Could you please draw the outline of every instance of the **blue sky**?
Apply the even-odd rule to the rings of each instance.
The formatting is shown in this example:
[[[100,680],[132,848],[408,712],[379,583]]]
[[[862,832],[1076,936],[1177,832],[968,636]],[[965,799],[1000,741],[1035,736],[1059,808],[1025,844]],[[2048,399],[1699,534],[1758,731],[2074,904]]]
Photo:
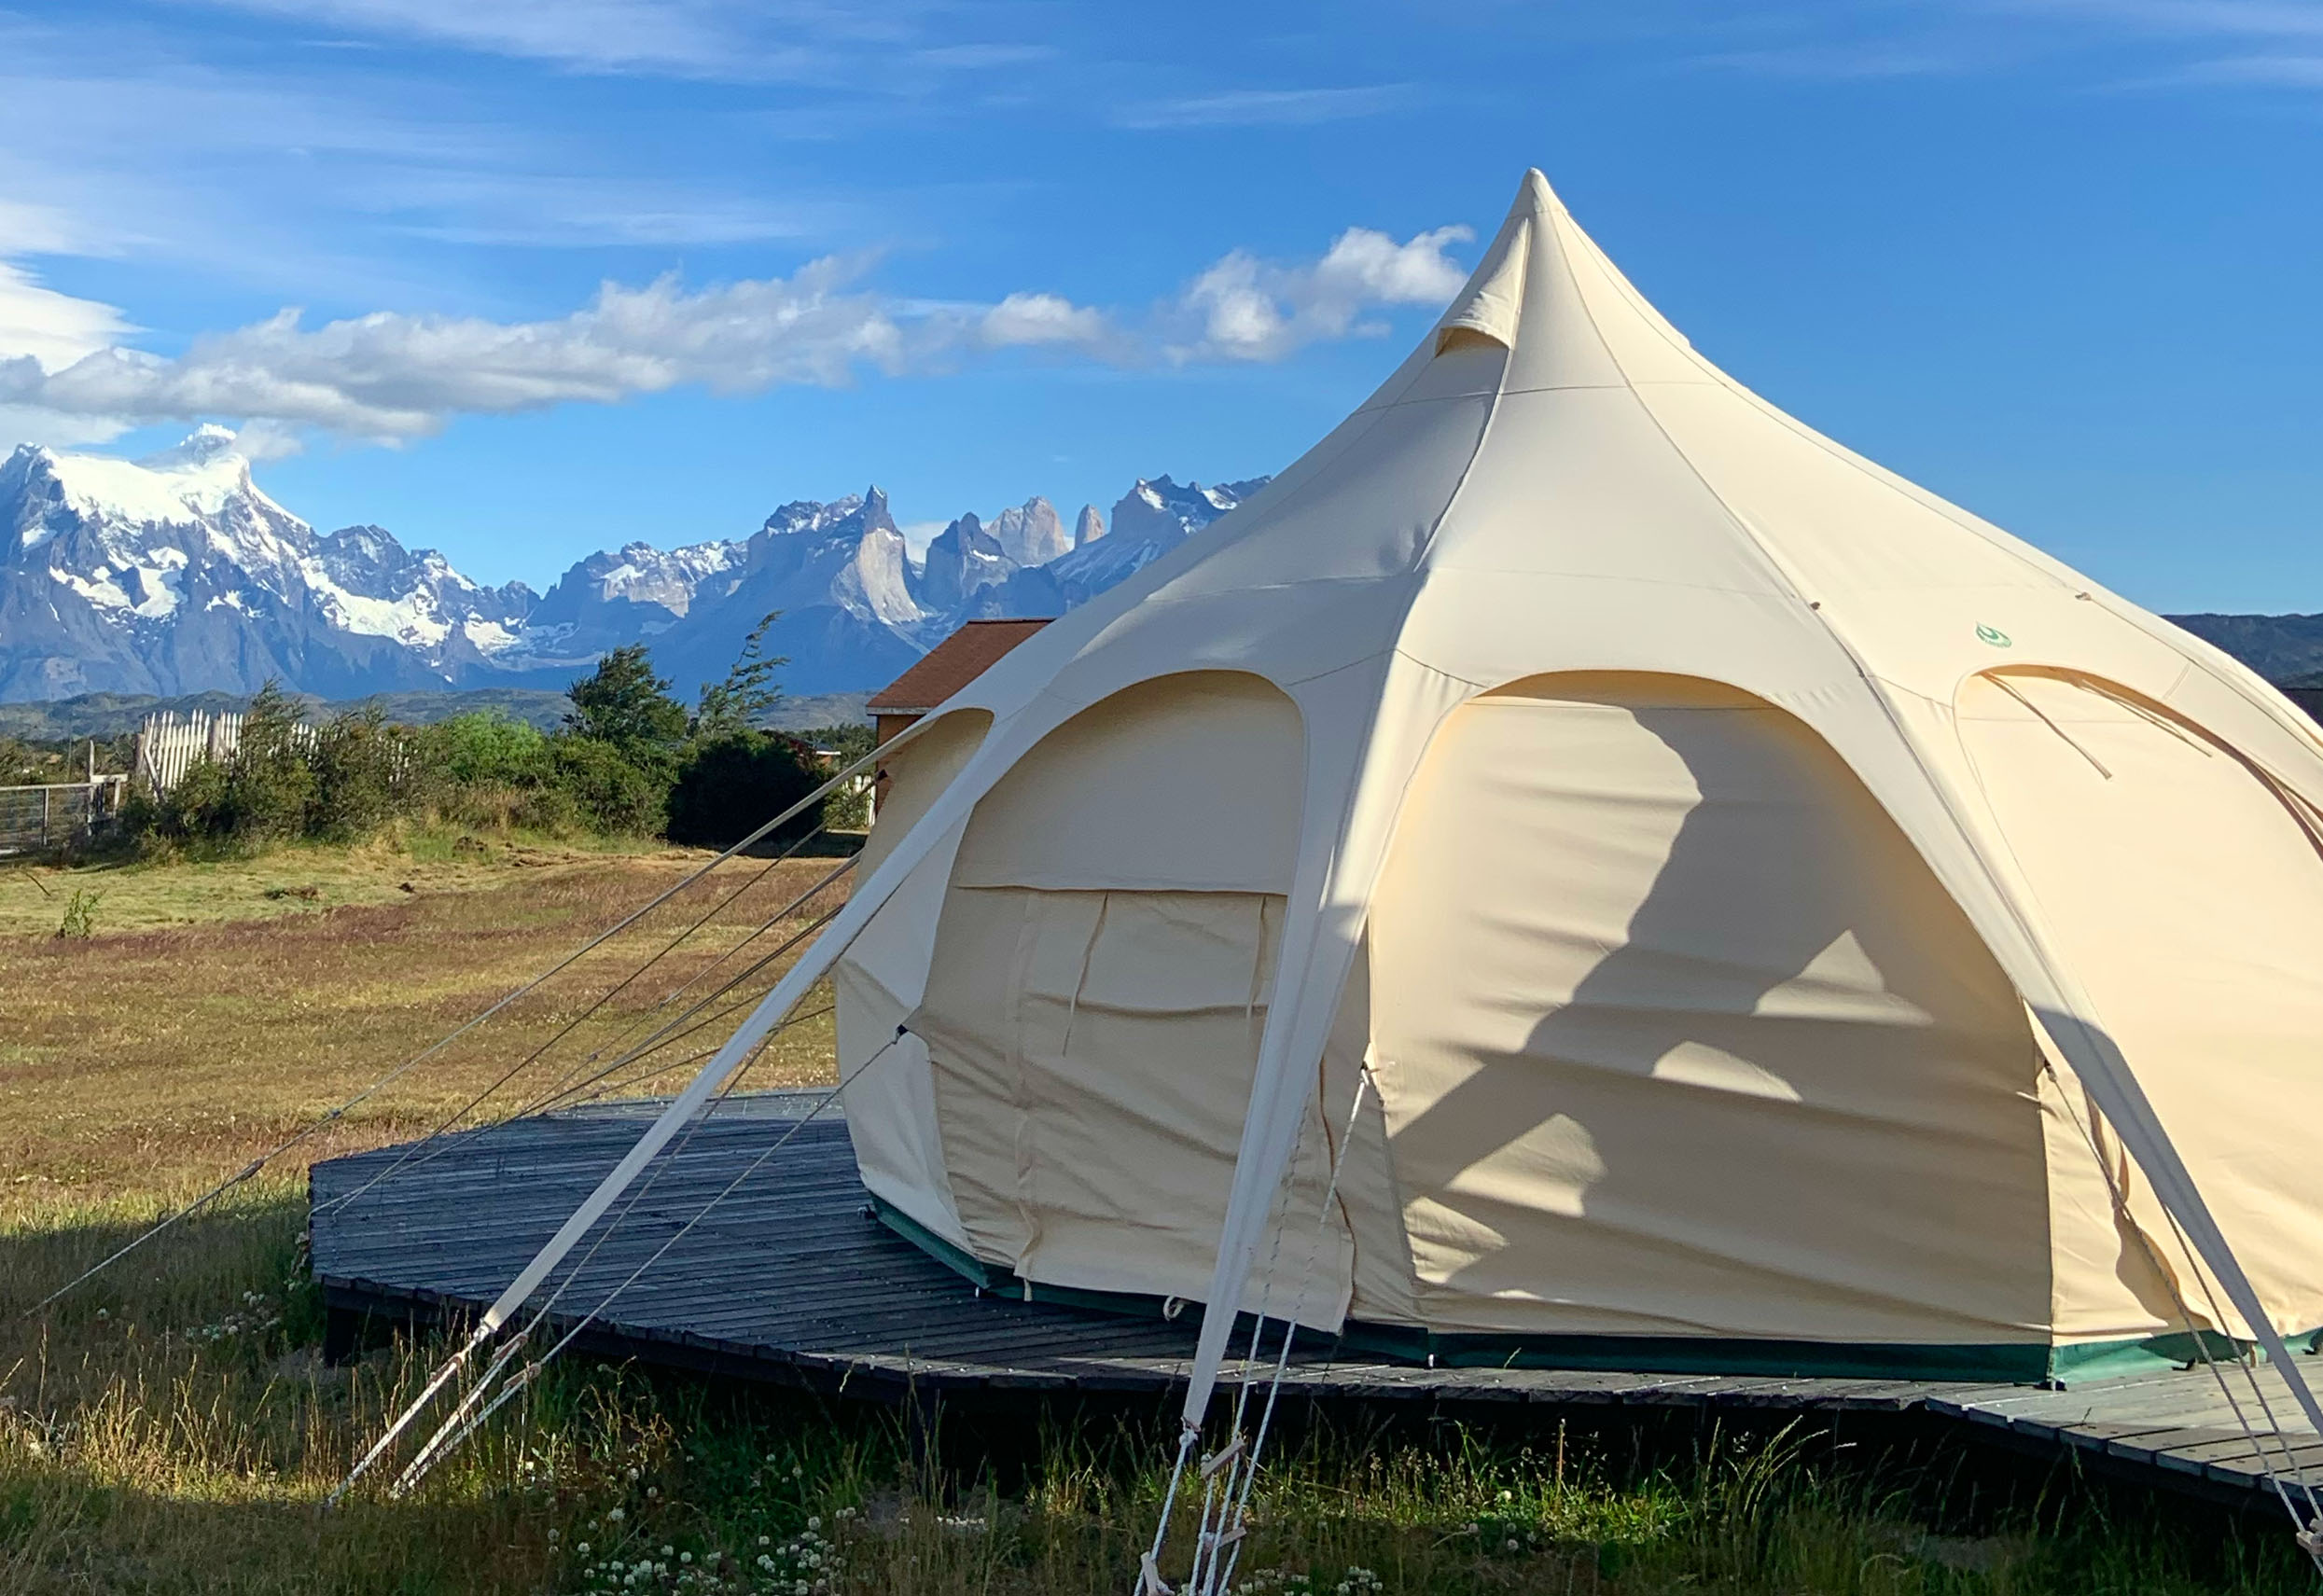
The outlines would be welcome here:
[[[1136,6],[925,0],[87,0],[0,13],[0,433],[140,453],[208,419],[249,427],[270,492],[322,527],[372,520],[485,579],[548,579],[594,547],[744,535],[779,501],[886,486],[900,520],[923,523],[1047,493],[1067,515],[1148,474],[1239,479],[1287,463],[1391,368],[1537,163],[1619,264],[1713,359],[1801,418],[2164,610],[2323,608],[2323,0],[2001,0],[1959,4],[1507,3]]]

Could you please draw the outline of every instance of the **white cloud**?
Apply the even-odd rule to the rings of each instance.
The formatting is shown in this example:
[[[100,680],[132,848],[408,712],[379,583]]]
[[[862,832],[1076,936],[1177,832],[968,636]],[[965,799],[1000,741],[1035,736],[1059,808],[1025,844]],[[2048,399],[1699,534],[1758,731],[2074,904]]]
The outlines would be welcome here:
[[[1860,42],[1802,45],[1784,48],[1732,51],[1695,58],[1697,65],[1770,76],[1843,82],[1956,74],[1988,63],[1976,56],[1954,48],[1939,48],[1919,43]]]
[[[54,294],[19,273],[7,280],[46,333],[37,351],[29,333],[0,348],[0,406],[101,429],[215,418],[261,426],[285,449],[303,429],[390,445],[431,434],[457,414],[511,414],[571,403],[613,403],[689,384],[738,395],[787,385],[843,385],[867,368],[892,374],[945,369],[981,353],[1028,347],[1110,361],[1275,360],[1313,342],[1384,330],[1369,314],[1382,307],[1442,304],[1465,273],[1442,252],[1468,230],[1440,228],[1402,242],[1360,227],[1343,232],[1321,258],[1303,265],[1273,264],[1235,251],[1203,273],[1148,326],[1134,326],[1051,293],[1022,292],[984,305],[904,300],[863,285],[863,262],[826,257],[791,275],[688,290],[673,272],[639,288],[605,283],[590,305],[561,319],[511,323],[469,317],[379,312],[308,327],[295,309],[234,331],[199,338],[177,358],[164,358],[115,341],[129,330],[111,308]]]
[[[0,196],[0,256],[25,254],[99,254],[101,243],[76,218],[60,207]]]
[[[29,356],[48,370],[58,369],[109,346],[136,330],[115,307],[92,300],[76,298],[42,285],[32,272],[0,259],[0,359]]]
[[[205,417],[259,418],[388,443],[432,433],[456,413],[517,413],[570,402],[608,403],[695,382],[721,392],[755,391],[785,383],[842,383],[860,362],[900,370],[933,344],[957,341],[957,331],[933,319],[912,327],[897,321],[878,296],[848,290],[845,265],[827,259],[785,279],[746,281],[689,293],[670,275],[638,289],[606,284],[589,307],[559,320],[525,323],[382,312],[306,328],[294,309],[237,331],[200,339],[174,361],[117,346],[50,373],[24,362],[0,367],[0,400],[136,423]]]
[[[2195,63],[2179,72],[2178,80],[2189,83],[2244,84],[2302,89],[2323,89],[2323,54],[2286,55],[2237,56]]]
[[[1466,227],[1447,227],[1423,232],[1399,244],[1385,233],[1357,227],[1343,231],[1322,258],[1309,266],[1287,267],[1267,263],[1239,250],[1227,256],[1196,279],[1183,294],[1171,318],[1189,333],[1166,348],[1171,359],[1274,360],[1316,340],[1371,335],[1385,329],[1365,315],[1380,306],[1443,304],[1459,289],[1467,271],[1443,253],[1448,244],[1473,237]]]
[[[536,0],[212,0],[218,7],[392,39],[412,39],[588,70],[648,69],[691,76],[732,76],[745,62],[757,72],[809,65],[801,51],[766,46],[752,37],[732,7],[677,0],[563,0],[545,5]]]
[[[2323,38],[2323,7],[2307,0],[2006,0],[2002,8],[2031,14],[2066,17],[2153,32],[2187,35],[2278,38]]]
[[[983,313],[979,326],[984,341],[995,347],[1066,344],[1096,347],[1109,337],[1106,316],[1095,309],[1077,306],[1062,297],[1045,293],[1018,293],[1010,295]]]
[[[955,27],[966,14],[939,0],[178,0],[182,3],[266,16],[383,42],[431,45],[536,62],[584,73],[635,74],[736,81],[877,81],[859,68],[868,60],[935,76],[1007,70],[1053,59],[1061,52],[1048,43],[973,38],[929,41],[927,22],[939,16]]]
[[[29,369],[36,378],[96,354],[136,331],[114,306],[70,296],[45,286],[25,269],[0,259],[0,391],[7,387],[11,369]],[[39,405],[0,403],[0,443],[26,440],[59,446],[104,441],[124,430],[119,423],[105,417],[60,412]]]
[[[1987,0],[1995,11],[2073,24],[2120,36],[2150,40],[2179,57],[2173,65],[2116,84],[2124,88],[2232,87],[2323,88],[2323,5],[2311,0]],[[2215,58],[2188,58],[2191,53],[2222,48],[2234,52]]]
[[[1116,125],[1137,130],[1211,127],[1301,126],[1377,115],[1403,107],[1413,98],[1411,85],[1393,84],[1359,87],[1231,90],[1128,105],[1115,115]]]

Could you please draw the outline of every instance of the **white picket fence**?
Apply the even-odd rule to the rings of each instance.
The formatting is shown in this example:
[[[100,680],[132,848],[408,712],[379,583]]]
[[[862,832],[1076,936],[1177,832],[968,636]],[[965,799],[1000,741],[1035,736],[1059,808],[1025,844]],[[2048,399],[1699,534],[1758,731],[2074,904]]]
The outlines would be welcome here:
[[[210,713],[195,711],[181,715],[170,711],[146,716],[138,734],[133,768],[138,780],[156,795],[169,793],[193,765],[205,759],[220,763],[230,761],[235,754],[245,717],[242,712]],[[292,728],[292,742],[300,747],[311,746],[318,734],[314,727],[302,721]]]
[[[233,756],[244,715],[238,712],[224,712],[215,715],[197,711],[182,715],[171,712],[146,716],[137,736],[134,770],[141,783],[157,795],[170,791],[194,764],[205,759],[223,763]]]

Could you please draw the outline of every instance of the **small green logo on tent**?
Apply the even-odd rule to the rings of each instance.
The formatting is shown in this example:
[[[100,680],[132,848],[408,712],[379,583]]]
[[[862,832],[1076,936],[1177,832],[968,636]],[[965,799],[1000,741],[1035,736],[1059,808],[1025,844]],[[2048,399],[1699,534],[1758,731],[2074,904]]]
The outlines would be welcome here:
[[[2011,640],[2008,634],[1998,629],[1987,624],[1980,624],[1976,629],[1976,634],[1979,639],[1987,645],[1997,647],[2010,647]]]

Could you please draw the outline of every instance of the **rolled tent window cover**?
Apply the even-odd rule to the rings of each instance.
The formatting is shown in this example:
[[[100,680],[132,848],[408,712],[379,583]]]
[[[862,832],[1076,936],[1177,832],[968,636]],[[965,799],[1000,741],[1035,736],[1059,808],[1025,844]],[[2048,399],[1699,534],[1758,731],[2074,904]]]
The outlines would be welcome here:
[[[981,1278],[1042,1289],[1207,1303],[1187,1410],[1201,1415],[1236,1306],[1433,1353],[1652,1370],[2040,1377],[2184,1352],[2188,1329],[2266,1348],[2323,1326],[2322,1071],[2302,1051],[2322,1030],[2323,744],[2306,717],[2244,668],[1990,524],[1862,459],[1759,398],[1702,357],[1617,271],[1534,172],[1464,294],[1382,388],[1259,494],[1124,584],[1039,631],[938,710],[894,780],[851,905],[769,1002],[786,1005],[836,965],[842,1074],[877,1057],[847,1105],[864,1181],[902,1228]],[[1321,1231],[1315,1214],[1352,1105],[1359,1108]]]

